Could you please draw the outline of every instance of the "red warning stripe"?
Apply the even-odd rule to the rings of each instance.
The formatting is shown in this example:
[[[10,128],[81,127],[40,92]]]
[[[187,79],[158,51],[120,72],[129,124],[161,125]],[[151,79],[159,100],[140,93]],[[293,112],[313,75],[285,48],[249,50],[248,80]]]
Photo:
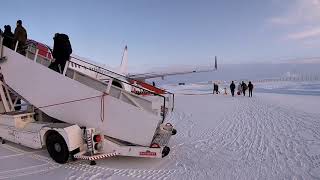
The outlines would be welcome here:
[[[73,156],[78,159],[91,160],[95,160],[111,157],[116,156],[120,154],[121,153],[115,152],[114,153],[102,154],[92,156],[78,155]]]

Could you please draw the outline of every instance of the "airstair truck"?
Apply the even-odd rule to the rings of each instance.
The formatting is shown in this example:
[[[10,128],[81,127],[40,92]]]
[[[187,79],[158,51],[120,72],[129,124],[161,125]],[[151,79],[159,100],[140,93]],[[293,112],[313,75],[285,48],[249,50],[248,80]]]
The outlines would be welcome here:
[[[70,158],[86,159],[92,161],[112,156],[126,156],[160,158],[167,156],[170,151],[168,143],[172,135],[177,133],[171,124],[164,122],[166,114],[163,110],[165,106],[165,99],[162,105],[159,100],[147,99],[112,85],[112,81],[117,79],[110,77],[109,81],[101,81],[66,67],[62,74],[52,71],[45,66],[36,62],[36,57],[32,60],[21,55],[15,51],[3,46],[1,37],[0,52],[0,65],[1,69],[0,94],[1,99],[0,108],[1,112],[0,119],[0,137],[4,140],[15,142],[36,149],[46,147],[51,157],[58,163],[66,163]],[[18,106],[27,106],[22,110],[16,110]],[[20,98],[25,104],[18,104]],[[166,97],[159,95],[157,97],[161,99]]]

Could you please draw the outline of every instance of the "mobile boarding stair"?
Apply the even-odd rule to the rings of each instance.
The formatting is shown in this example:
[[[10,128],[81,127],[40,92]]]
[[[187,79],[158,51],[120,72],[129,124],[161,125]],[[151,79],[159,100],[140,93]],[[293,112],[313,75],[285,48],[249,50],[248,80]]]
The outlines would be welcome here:
[[[169,155],[170,149],[167,145],[172,135],[176,134],[176,131],[170,123],[164,123],[166,115],[165,97],[161,95],[156,95],[151,99],[145,98],[112,85],[113,80],[124,81],[105,74],[109,79],[105,81],[101,81],[88,75],[71,68],[67,65],[62,74],[56,72],[37,62],[37,53],[33,59],[24,57],[15,51],[3,46],[1,37],[0,48],[1,84],[0,93],[1,98],[0,109],[2,113],[0,117],[0,137],[35,149],[46,146],[51,157],[60,164],[68,161],[69,157],[82,159],[93,160],[119,155],[120,156],[148,157],[159,158]],[[21,99],[28,105],[24,111],[16,111],[17,99]],[[24,139],[24,131],[29,133],[28,139]]]
[[[102,66],[84,60],[77,56],[73,55],[67,63],[68,70],[66,71],[67,75],[71,78],[75,78],[74,76],[79,76],[85,75],[103,82],[106,83],[112,79],[112,85],[133,93],[144,97],[144,99],[148,99],[154,102],[154,100],[163,100],[163,104],[161,112],[165,112],[165,113],[173,111],[174,107],[174,103],[175,95],[172,93],[162,89],[160,89],[150,85],[147,83],[130,78],[127,77],[122,74],[116,73]],[[28,40],[27,51],[27,57],[34,60],[36,62],[48,67],[52,60],[52,52],[51,48],[46,45],[32,40]],[[159,94],[165,97],[164,99],[159,98]],[[125,48],[124,55],[128,49]],[[78,72],[73,74],[72,70]]]

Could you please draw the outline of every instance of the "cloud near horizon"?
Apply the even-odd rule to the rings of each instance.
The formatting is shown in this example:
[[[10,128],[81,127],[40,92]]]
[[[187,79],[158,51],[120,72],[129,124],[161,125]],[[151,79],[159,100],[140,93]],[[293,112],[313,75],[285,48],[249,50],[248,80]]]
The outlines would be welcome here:
[[[268,22],[274,25],[280,26],[284,26],[289,27],[296,32],[290,32],[286,35],[286,39],[295,40],[304,40],[309,38],[313,38],[320,37],[320,0],[295,0],[293,1],[288,1],[289,5],[287,4],[288,8],[282,15],[268,19]]]
[[[305,30],[301,32],[293,33],[288,34],[287,37],[288,39],[297,40],[301,40],[309,38],[318,37],[320,37],[320,27],[314,27],[309,30]]]

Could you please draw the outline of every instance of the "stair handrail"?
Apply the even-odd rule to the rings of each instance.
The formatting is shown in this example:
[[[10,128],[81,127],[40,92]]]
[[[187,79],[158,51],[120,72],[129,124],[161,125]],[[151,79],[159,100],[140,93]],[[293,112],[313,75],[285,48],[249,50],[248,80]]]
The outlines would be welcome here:
[[[0,34],[0,59],[4,58],[3,57],[3,38],[1,32]]]
[[[91,65],[95,67],[100,68],[108,72],[115,74],[124,78],[128,80],[135,81],[140,81],[135,79],[134,79],[121,74],[117,73],[105,68],[94,64],[83,60],[73,56],[69,56],[84,63]],[[175,103],[175,97],[174,93],[172,93],[166,90],[163,91],[167,94],[173,95],[172,96],[173,99],[172,104],[173,108],[171,109],[173,110]],[[161,95],[153,92],[154,91],[147,90],[148,92],[152,92],[153,95],[158,94],[156,95]],[[109,77],[109,76],[103,73],[97,72],[99,71],[93,71],[96,72],[99,74],[105,75]],[[144,90],[146,90],[140,87],[137,88]],[[131,85],[133,84],[127,83],[128,84],[132,86],[134,85]],[[77,64],[77,63],[70,61],[71,62]],[[120,79],[114,78],[118,80]],[[135,88],[136,87],[138,86],[134,86]]]
[[[163,119],[162,123],[165,119],[165,115],[166,103],[166,99],[165,99],[166,97],[160,94],[158,94],[154,92],[140,87],[136,85],[132,84],[128,82],[111,76],[112,75],[105,74],[96,70],[88,68],[85,66],[77,63],[70,60],[67,61],[75,64],[80,67],[82,67],[88,70],[92,71],[101,75],[107,76],[108,77],[112,79],[116,79],[118,81],[129,85],[136,88],[141,89],[144,91],[150,92],[149,93],[159,97],[163,98],[163,109],[161,109],[161,110],[163,114]]]
[[[115,72],[100,66],[86,61],[79,58],[78,57],[70,56],[70,57],[80,61],[89,65],[91,65],[106,71],[119,76],[132,81],[139,81],[139,80],[128,77],[122,74],[118,73]],[[169,94],[174,94],[168,91],[164,90],[165,92]]]

